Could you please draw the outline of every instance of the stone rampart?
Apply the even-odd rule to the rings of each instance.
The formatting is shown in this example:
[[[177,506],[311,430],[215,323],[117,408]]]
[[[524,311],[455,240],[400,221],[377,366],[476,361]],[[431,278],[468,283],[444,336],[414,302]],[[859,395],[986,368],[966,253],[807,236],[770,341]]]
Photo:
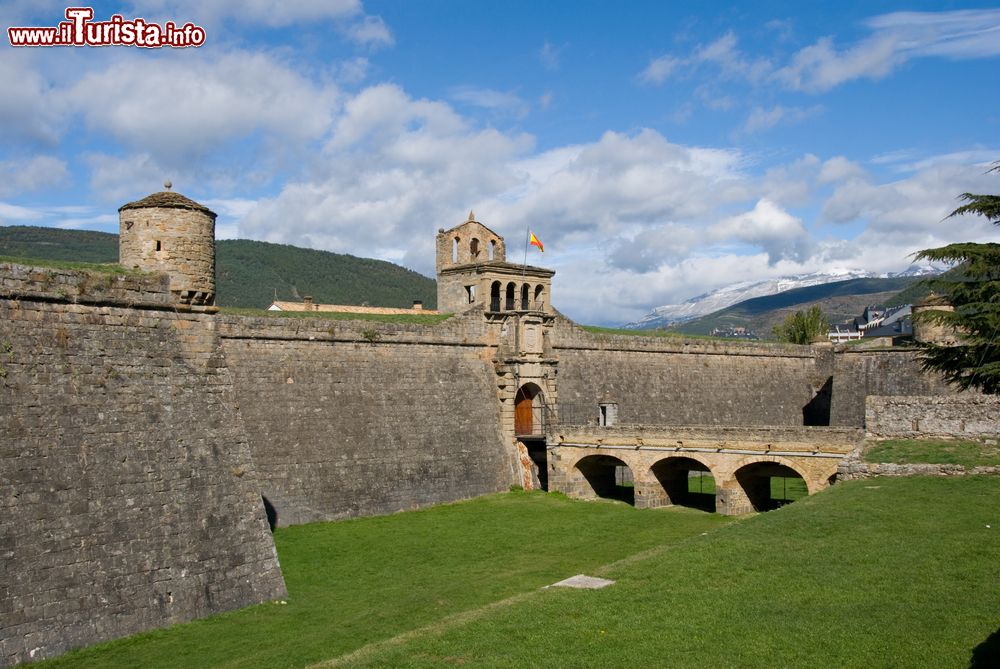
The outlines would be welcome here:
[[[32,266],[14,263],[2,262],[0,266],[0,295],[14,300],[26,299],[35,301],[162,309],[171,305],[173,301],[169,288],[169,277],[165,274],[152,274],[138,271],[124,272],[117,270],[79,270]]]
[[[573,424],[596,422],[600,403],[616,403],[620,423],[650,425],[803,425],[803,413],[827,378],[818,372],[814,354],[809,347],[660,337],[590,334],[560,318],[551,337],[552,347],[559,359],[559,420]]]
[[[858,351],[847,347],[834,355],[831,371],[832,381],[831,425],[848,426],[861,426],[865,424],[866,409],[865,400],[869,395],[902,396],[948,396],[957,393],[939,375],[922,371],[916,349],[892,348]]]
[[[66,650],[284,596],[285,590],[232,384],[211,316],[154,309],[163,295],[158,278],[112,276],[104,285],[87,274],[5,265],[0,307],[0,561],[0,665],[54,656]],[[91,300],[145,307],[141,309],[90,305]]]
[[[261,492],[275,508],[279,525],[392,512],[504,490],[516,481],[512,449],[502,442],[496,377],[481,312],[429,326],[422,325],[339,320],[223,317],[218,320],[226,357],[234,374],[253,457],[259,471]]]
[[[1000,397],[974,394],[962,394],[945,396],[870,396],[866,398],[866,428],[870,436],[882,438],[940,437],[967,438],[985,437],[1000,438]]]

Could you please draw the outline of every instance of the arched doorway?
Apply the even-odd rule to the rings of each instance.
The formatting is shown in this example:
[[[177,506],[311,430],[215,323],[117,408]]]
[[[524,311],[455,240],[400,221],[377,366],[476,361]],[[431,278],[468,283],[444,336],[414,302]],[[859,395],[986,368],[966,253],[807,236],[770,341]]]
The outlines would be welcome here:
[[[715,495],[715,481],[708,467],[695,459],[684,457],[671,457],[657,462],[652,466],[651,471],[662,486],[670,504],[700,509],[709,512],[716,512]]]
[[[801,475],[791,467],[774,462],[758,462],[741,467],[735,474],[735,478],[747,496],[754,510],[759,512],[772,510],[808,495],[807,485]]]
[[[544,490],[548,490],[548,469],[545,433],[545,414],[544,397],[540,388],[532,383],[526,383],[519,388],[515,396],[514,415],[515,421],[515,437],[523,444],[534,467],[540,487]]]
[[[635,496],[634,481],[631,470],[624,461],[609,455],[591,455],[583,458],[576,463],[576,468],[589,485],[594,495],[601,498],[612,499],[626,502],[631,505],[635,505]]]
[[[515,435],[520,438],[544,436],[545,423],[544,408],[544,398],[539,387],[532,383],[526,383],[518,389],[515,398]]]

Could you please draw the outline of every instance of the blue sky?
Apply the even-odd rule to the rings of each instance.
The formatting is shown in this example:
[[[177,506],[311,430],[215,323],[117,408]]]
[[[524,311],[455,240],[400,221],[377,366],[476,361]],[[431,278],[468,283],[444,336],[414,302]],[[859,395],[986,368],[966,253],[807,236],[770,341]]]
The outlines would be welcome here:
[[[161,189],[163,181],[220,213],[217,234],[299,245],[392,260],[431,276],[434,232],[462,222],[470,209],[518,250],[528,226],[545,242],[545,254],[530,250],[528,262],[556,268],[553,302],[577,321],[611,324],[633,320],[656,307],[735,282],[832,269],[902,270],[915,250],[959,240],[1000,241],[1000,230],[974,218],[942,220],[962,191],[1000,193],[1000,176],[983,174],[1000,154],[1000,8],[972,2],[755,3],[358,1],[152,0],[94,4],[95,21],[114,15],[204,26],[208,40],[198,49],[12,48],[4,36],[0,59],[0,223],[117,231],[117,206]],[[0,3],[2,26],[56,26],[67,5],[37,0]]]

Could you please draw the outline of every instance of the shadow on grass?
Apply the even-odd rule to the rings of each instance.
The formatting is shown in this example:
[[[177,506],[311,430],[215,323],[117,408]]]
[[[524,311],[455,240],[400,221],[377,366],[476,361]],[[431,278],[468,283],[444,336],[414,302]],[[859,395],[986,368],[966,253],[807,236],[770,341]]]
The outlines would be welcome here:
[[[985,640],[973,649],[969,665],[969,669],[994,669],[1000,666],[1000,629],[997,629]]]
[[[707,493],[691,492],[682,498],[679,504],[688,507],[711,513],[716,511],[716,498],[714,493]]]

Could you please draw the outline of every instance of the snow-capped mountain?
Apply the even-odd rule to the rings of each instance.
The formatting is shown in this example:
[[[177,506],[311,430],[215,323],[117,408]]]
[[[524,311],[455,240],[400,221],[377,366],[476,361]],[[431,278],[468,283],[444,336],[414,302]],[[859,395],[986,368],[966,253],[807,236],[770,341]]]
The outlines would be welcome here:
[[[912,265],[903,271],[892,273],[879,273],[861,270],[843,269],[783,277],[761,281],[747,281],[734,284],[693,297],[680,304],[671,304],[658,307],[641,319],[623,326],[632,329],[651,329],[690,320],[719,310],[748,299],[776,294],[787,290],[859,278],[916,277],[940,273],[942,269],[924,265]]]

